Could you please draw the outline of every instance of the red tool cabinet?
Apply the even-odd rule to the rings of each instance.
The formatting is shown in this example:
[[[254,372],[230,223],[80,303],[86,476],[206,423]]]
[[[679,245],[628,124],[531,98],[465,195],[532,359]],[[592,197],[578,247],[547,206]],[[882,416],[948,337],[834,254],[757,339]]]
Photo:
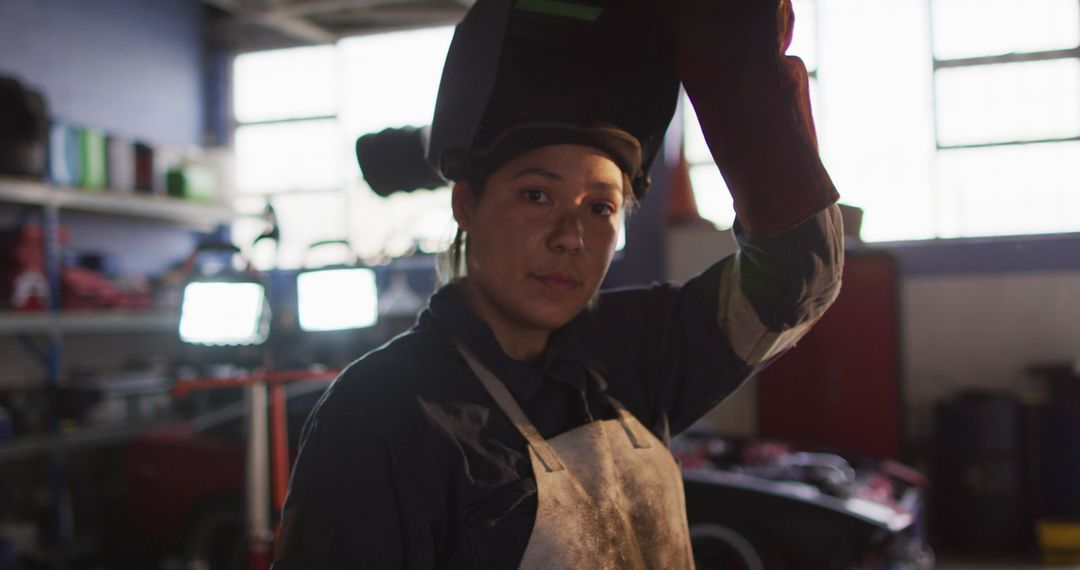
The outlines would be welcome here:
[[[902,439],[897,262],[890,254],[878,251],[849,251],[846,256],[842,290],[836,302],[800,343],[759,375],[758,417],[761,436],[785,438],[807,443],[831,446],[880,458],[898,459]]]

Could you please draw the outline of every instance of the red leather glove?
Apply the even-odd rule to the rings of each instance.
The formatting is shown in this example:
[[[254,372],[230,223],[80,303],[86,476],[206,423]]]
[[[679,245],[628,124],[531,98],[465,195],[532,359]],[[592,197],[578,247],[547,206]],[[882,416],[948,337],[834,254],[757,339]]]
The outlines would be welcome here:
[[[771,235],[789,229],[837,201],[839,196],[820,159],[810,108],[807,71],[799,58],[784,55],[791,41],[794,16],[790,0],[652,0],[657,8],[667,19],[679,43],[679,74],[700,122],[707,144],[732,194],[737,215],[745,229],[753,235]]]

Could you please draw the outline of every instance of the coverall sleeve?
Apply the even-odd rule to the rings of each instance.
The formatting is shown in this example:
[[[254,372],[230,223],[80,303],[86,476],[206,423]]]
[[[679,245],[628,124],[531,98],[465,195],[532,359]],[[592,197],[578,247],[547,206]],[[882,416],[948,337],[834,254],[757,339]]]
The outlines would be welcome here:
[[[843,229],[838,206],[832,205],[802,224],[785,232],[769,237],[753,236],[744,232],[736,225],[735,233],[740,249],[733,257],[724,261],[720,270],[718,323],[736,356],[751,367],[762,366],[793,346],[825,312],[839,292],[843,262]]]
[[[740,251],[722,260],[681,286],[665,284],[650,288],[615,291],[601,295],[590,317],[595,337],[603,340],[608,363],[618,372],[610,375],[609,391],[661,437],[682,431],[718,404],[751,375],[793,346],[823,314],[839,293],[843,259],[843,240],[839,209],[832,205],[793,228],[768,237],[747,234],[738,222],[733,229]]]
[[[280,540],[276,547],[272,570],[339,570],[365,568],[396,569],[433,568],[436,548],[432,527],[432,509],[412,477],[398,465],[391,450],[377,433],[365,427],[352,412],[322,405],[312,416],[305,427],[283,514]]]

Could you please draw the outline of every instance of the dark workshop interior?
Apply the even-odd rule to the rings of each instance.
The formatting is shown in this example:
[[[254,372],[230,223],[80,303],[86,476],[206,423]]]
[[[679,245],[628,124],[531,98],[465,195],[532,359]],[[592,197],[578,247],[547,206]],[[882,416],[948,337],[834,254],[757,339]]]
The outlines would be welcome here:
[[[453,28],[476,2],[500,2],[552,18],[596,19],[620,2],[590,0],[0,0],[0,550],[0,570],[231,570],[267,567],[278,537],[289,475],[308,415],[342,368],[411,328],[440,284],[436,267],[455,234],[450,185],[422,160]],[[839,297],[802,340],[669,443],[684,478],[690,539],[698,569],[1080,569],[1080,0],[792,0],[796,23],[790,49],[805,64],[820,157],[840,195],[845,260]],[[732,234],[736,211],[690,100],[683,91],[650,169],[650,193],[625,221],[603,288],[685,282],[740,248]]]

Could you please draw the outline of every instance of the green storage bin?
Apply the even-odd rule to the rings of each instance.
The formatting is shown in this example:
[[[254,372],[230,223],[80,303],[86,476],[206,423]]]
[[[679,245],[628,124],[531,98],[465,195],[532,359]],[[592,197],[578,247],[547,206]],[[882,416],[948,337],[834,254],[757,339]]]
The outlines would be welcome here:
[[[80,130],[80,146],[82,161],[82,170],[78,185],[86,190],[101,191],[106,187],[107,175],[106,138],[104,132],[95,129],[85,128]]]
[[[172,197],[201,202],[213,202],[217,200],[217,181],[214,172],[205,166],[195,163],[186,163],[168,170],[166,180],[167,194]]]

